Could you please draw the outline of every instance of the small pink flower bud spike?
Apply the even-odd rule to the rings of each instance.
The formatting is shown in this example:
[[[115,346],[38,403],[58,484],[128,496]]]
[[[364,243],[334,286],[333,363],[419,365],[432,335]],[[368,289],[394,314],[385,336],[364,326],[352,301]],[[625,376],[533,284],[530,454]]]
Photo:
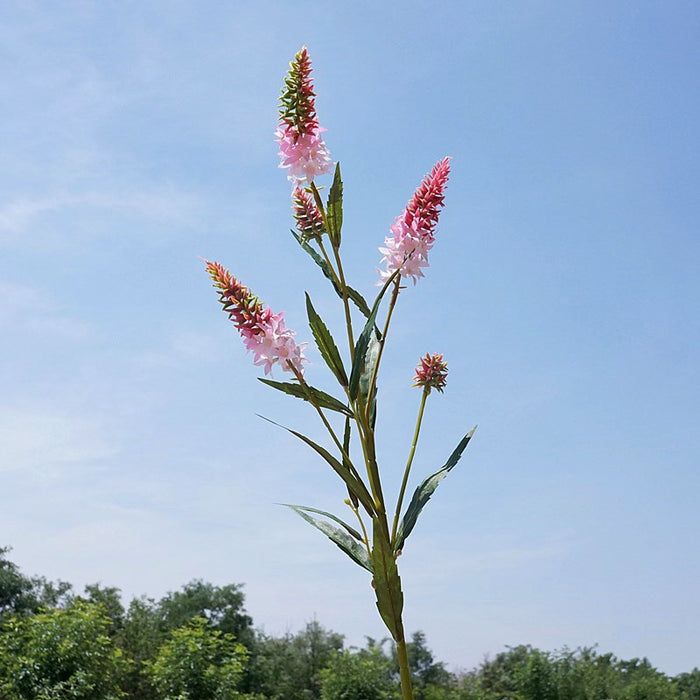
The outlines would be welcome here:
[[[292,194],[293,214],[296,223],[296,227],[300,233],[303,240],[307,241],[310,239],[319,239],[325,230],[322,216],[312,197],[301,187],[297,186]]]
[[[270,373],[274,364],[279,364],[284,371],[296,373],[303,376],[303,364],[309,361],[302,354],[307,343],[297,344],[294,339],[295,333],[286,328],[283,311],[274,315],[269,308],[265,308],[256,296],[219,263],[206,261],[207,271],[214,283],[214,287],[219,290],[220,301],[225,311],[238,330],[248,351],[254,353],[254,365],[263,367],[265,375]]]

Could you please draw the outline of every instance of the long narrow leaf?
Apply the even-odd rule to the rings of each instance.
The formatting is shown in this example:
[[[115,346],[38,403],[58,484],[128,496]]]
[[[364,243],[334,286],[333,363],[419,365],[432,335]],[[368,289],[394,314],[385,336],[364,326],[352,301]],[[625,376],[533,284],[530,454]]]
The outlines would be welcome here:
[[[360,542],[364,542],[362,535],[351,526],[338,517],[331,513],[318,509],[312,507],[302,506],[294,504],[279,504],[294,509],[317,514],[328,518],[334,521],[340,525],[353,537]]]
[[[287,506],[313,526],[323,533],[354,561],[364,568],[373,573],[372,563],[366,550],[357,542],[344,531],[325,521],[314,518],[304,511],[309,511],[322,513],[322,511],[316,511],[310,508],[304,508],[292,505]]]
[[[281,425],[263,416],[259,417],[289,432],[307,444],[328,463],[358,498],[369,514],[374,514],[374,507],[372,498],[363,482],[357,478],[346,464],[342,463],[323,447],[319,445],[304,435],[294,430]]]
[[[403,596],[399,574],[390,544],[384,530],[375,519],[374,526],[372,557],[372,563],[374,574],[374,586],[378,610],[383,620],[391,632],[394,639],[398,641],[401,631],[401,615],[403,607]]]
[[[342,298],[343,294],[341,289],[337,283],[328,265],[321,255],[298,234],[294,231],[290,231],[302,248],[314,261],[320,268],[324,275],[331,283],[337,295]],[[350,286],[346,286],[347,294],[348,298],[355,304],[360,312],[367,318],[371,312],[369,305],[361,294]]]
[[[364,316],[368,318],[371,312],[370,308],[363,296],[357,291],[350,286],[346,286],[347,294],[348,298],[353,302]]]
[[[326,214],[329,231],[328,231],[331,242],[335,249],[338,250],[341,242],[341,232],[343,217],[343,185],[341,177],[340,162],[336,163],[333,182],[330,189],[326,210]]]
[[[259,377],[259,381],[269,386],[292,396],[308,401],[312,398],[315,403],[320,407],[339,412],[347,416],[352,417],[354,412],[339,400],[332,396],[318,389],[307,385],[306,387],[296,383],[284,382],[279,382]]]
[[[315,341],[321,355],[326,363],[342,386],[347,388],[348,384],[348,380],[339,351],[327,327],[314,308],[308,293],[305,293],[306,305],[309,324]]]
[[[359,383],[365,364],[367,352],[371,336],[374,331],[377,314],[383,297],[389,287],[399,274],[400,270],[396,270],[385,282],[382,288],[375,299],[373,306],[362,331],[359,336],[355,346],[354,356],[349,385],[349,393],[350,397],[353,401],[357,398]]]
[[[440,482],[452,469],[457,463],[476,430],[476,426],[464,436],[447,461],[438,471],[425,479],[416,489],[403,517],[397,532],[396,542],[394,546],[394,552],[398,554],[402,549],[407,538],[413,529],[422,510],[436,489]]]
[[[365,366],[368,348],[373,334],[375,323],[381,297],[378,297],[355,346],[354,357],[349,383],[349,393],[350,397],[353,401],[357,398],[360,381]]]
[[[335,278],[329,266],[320,254],[299,235],[295,231],[290,231],[302,248],[314,261],[320,268],[325,276],[332,284],[337,294],[342,297],[342,292],[335,280]]]
[[[351,426],[350,418],[346,416],[345,423],[343,441],[343,446],[344,454],[350,456]],[[352,504],[354,508],[358,508],[358,499],[356,495],[348,488],[348,494]]]

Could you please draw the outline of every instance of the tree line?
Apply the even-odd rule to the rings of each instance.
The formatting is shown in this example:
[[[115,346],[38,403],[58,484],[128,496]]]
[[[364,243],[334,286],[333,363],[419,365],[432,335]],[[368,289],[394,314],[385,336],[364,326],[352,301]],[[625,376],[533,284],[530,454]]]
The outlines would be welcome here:
[[[118,589],[97,584],[86,586],[82,594],[77,594],[69,583],[24,575],[8,557],[9,549],[0,547],[0,700],[393,700],[399,697],[398,666],[390,640],[367,639],[364,648],[346,647],[342,636],[313,621],[298,633],[275,637],[256,629],[246,611],[243,590],[239,584],[217,586],[197,579],[158,600],[135,597],[125,608]],[[655,669],[646,658],[626,660],[588,648],[544,651],[525,645],[510,647],[468,672],[453,673],[433,657],[423,632],[415,632],[408,647],[416,700],[700,700],[700,669],[670,677]]]

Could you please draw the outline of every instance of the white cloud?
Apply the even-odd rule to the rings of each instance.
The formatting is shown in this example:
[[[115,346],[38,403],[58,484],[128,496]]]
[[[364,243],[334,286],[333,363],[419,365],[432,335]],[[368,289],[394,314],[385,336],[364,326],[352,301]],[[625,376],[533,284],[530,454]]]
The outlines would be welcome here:
[[[116,449],[113,440],[108,437],[106,428],[98,418],[75,415],[61,409],[37,406],[38,407],[0,408],[0,443],[3,455],[0,465],[0,472],[22,474],[27,481],[60,479],[94,468],[95,464],[114,456]]]
[[[100,211],[102,215],[106,212],[135,215],[147,222],[172,223],[194,223],[198,200],[192,195],[170,187],[154,187],[149,190],[139,191],[120,190],[110,191],[90,191],[77,193],[61,192],[38,197],[19,197],[0,206],[0,239],[11,239],[25,233],[45,217],[55,217],[71,211],[78,211],[81,217],[95,210]]]

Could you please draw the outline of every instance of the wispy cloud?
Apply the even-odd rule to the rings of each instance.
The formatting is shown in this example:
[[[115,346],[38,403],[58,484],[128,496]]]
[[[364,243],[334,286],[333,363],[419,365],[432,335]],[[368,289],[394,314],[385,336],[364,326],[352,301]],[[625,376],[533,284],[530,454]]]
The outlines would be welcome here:
[[[72,193],[68,192],[55,193],[38,197],[19,197],[0,206],[0,239],[11,239],[27,232],[44,218],[61,216],[66,213],[78,211],[81,217],[89,215],[91,211],[98,210],[102,216],[108,212],[136,215],[147,222],[170,223],[176,222],[188,224],[195,221],[198,208],[196,197],[190,193],[166,187],[154,187],[147,191],[109,190]]]
[[[95,465],[115,455],[116,447],[105,427],[98,418],[74,414],[61,409],[44,406],[28,406],[24,407],[0,407],[0,443],[3,457],[0,461],[0,473],[22,473],[27,481],[59,479],[92,469]]]

